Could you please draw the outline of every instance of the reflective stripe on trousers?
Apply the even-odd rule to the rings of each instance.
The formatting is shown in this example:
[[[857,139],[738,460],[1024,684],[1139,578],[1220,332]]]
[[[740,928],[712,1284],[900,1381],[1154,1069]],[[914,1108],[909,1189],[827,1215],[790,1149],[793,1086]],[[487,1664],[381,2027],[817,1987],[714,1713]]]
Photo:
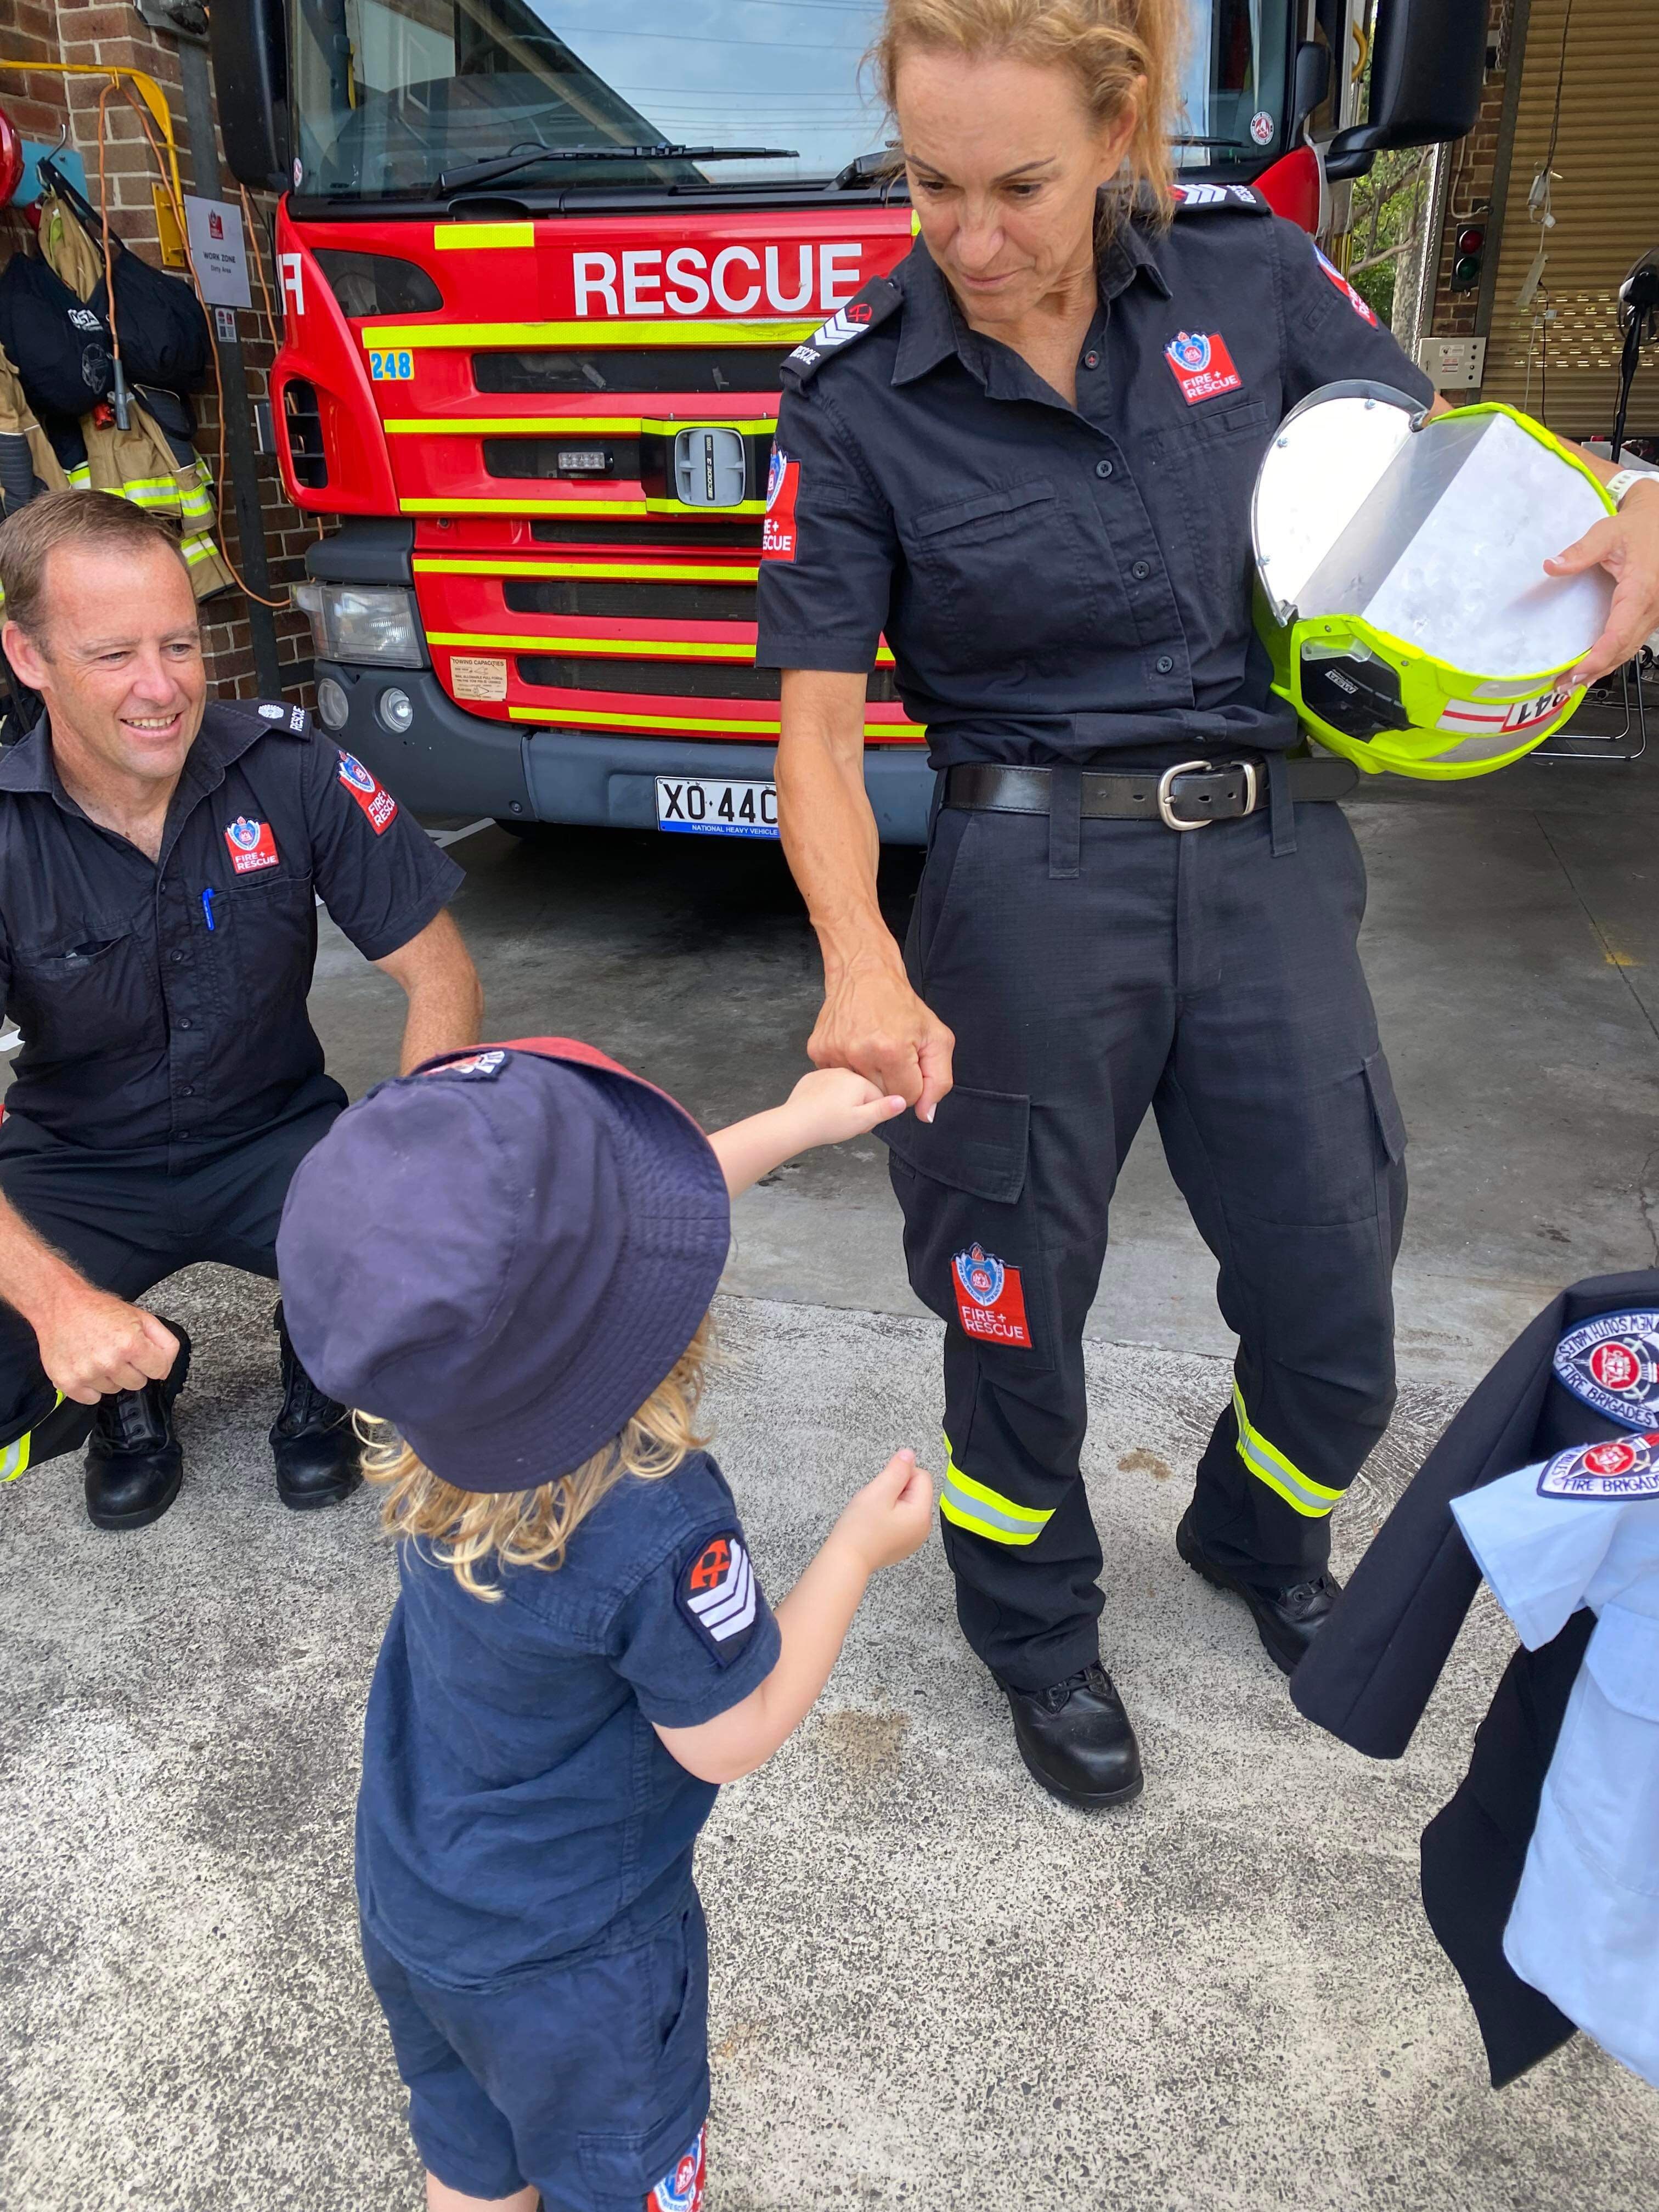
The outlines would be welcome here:
[[[1297,1512],[1310,1519],[1328,1516],[1345,1492],[1317,1483],[1304,1473],[1250,1424],[1237,1382],[1234,1381],[1233,1401],[1237,1431],[1237,1452],[1249,1471],[1272,1489]]]
[[[29,1466],[33,1431],[30,1430],[7,1446],[0,1447],[0,1480],[8,1482],[16,1480]],[[64,1404],[64,1394],[60,1391],[56,1394],[54,1411]]]
[[[949,1437],[945,1437],[946,1469],[939,1510],[955,1525],[991,1541],[1019,1547],[1034,1542],[1053,1516],[1052,1510],[1039,1510],[1021,1505],[963,1473],[956,1464]]]

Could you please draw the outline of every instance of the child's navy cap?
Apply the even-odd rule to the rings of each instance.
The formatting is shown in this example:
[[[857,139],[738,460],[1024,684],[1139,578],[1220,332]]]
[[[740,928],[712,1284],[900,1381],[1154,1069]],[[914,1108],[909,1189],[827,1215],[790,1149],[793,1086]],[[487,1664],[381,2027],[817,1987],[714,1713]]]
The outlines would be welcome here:
[[[709,1307],[728,1253],[731,1214],[723,1173],[705,1136],[678,1103],[587,1046],[564,1039],[529,1039],[447,1056],[377,1087],[346,1111],[302,1162],[290,1184],[276,1246],[286,1322],[301,1364],[328,1395],[391,1422],[441,1480],[476,1492],[529,1489],[576,1468],[615,1436],[676,1366]]]

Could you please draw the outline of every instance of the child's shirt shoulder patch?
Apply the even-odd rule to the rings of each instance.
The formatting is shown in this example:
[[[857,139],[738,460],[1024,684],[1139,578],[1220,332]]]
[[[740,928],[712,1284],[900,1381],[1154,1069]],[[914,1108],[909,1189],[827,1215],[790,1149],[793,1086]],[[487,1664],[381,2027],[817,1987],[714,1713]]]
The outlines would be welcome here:
[[[682,1556],[676,1573],[675,1595],[678,1610],[712,1656],[722,1666],[728,1665],[746,1649],[758,1615],[757,1589],[752,1564],[740,1534],[733,1528],[697,1540]]]

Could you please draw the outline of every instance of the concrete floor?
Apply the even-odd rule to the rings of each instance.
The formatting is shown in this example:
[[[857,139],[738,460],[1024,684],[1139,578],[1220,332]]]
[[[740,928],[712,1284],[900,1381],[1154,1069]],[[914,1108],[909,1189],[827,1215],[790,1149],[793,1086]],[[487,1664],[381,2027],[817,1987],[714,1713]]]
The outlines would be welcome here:
[[[1243,1612],[1182,1569],[1170,1546],[1194,1457],[1227,1385],[1209,1265],[1149,1144],[1127,1170],[1090,1356],[1094,1419],[1086,1468],[1108,1551],[1108,1652],[1142,1730],[1151,1782],[1136,1808],[1090,1820],[1042,1798],[1016,1763],[998,1693],[959,1644],[937,1546],[877,1584],[819,1712],[769,1768],[723,1795],[701,1857],[714,1940],[713,2212],[787,2212],[811,2204],[1208,2209],[1616,2212],[1659,2201],[1654,2097],[1581,2039],[1498,2098],[1487,2089],[1474,2023],[1416,1899],[1416,1836],[1454,1784],[1511,1638],[1493,1608],[1480,1607],[1407,1758],[1365,1763],[1297,1721]],[[0,1723],[0,2207],[12,2212],[413,2212],[419,2191],[386,2048],[352,1950],[350,1816],[362,1698],[392,1585],[368,1500],[300,1520],[276,1507],[261,1436],[276,1404],[275,1352],[262,1286],[207,1268],[161,1287],[153,1303],[191,1327],[198,1360],[180,1412],[187,1488],[155,1529],[112,1540],[85,1527],[73,1464],[42,1470],[0,1496],[6,1716]],[[1367,955],[1413,1145],[1413,1207],[1401,1273],[1405,1387],[1395,1425],[1336,1522],[1339,1565],[1356,1558],[1473,1377],[1542,1299],[1574,1275],[1651,1262],[1659,951],[1651,858],[1659,782],[1647,772],[1533,768],[1458,792],[1370,794],[1352,810],[1373,876]],[[716,1123],[773,1101],[797,1073],[815,1005],[813,951],[775,852],[681,841],[556,836],[527,845],[489,829],[456,846],[470,877],[457,908],[484,969],[495,1036],[558,1029],[604,1044]],[[769,1588],[784,1592],[843,1497],[896,1445],[937,1437],[937,1331],[904,1286],[879,1146],[808,1160],[744,1201],[724,1307],[718,1442]],[[396,1048],[399,996],[326,927],[314,1009],[336,1069],[354,1091],[384,1071]],[[915,864],[895,855],[886,889],[900,921]]]

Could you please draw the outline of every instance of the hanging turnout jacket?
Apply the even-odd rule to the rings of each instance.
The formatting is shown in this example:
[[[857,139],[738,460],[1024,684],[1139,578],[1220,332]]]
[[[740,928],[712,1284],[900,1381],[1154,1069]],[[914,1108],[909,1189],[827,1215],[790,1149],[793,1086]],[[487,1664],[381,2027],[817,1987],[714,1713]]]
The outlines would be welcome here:
[[[1323,1632],[1291,1680],[1291,1698],[1305,1717],[1368,1756],[1395,1759],[1404,1753],[1434,1690],[1480,1583],[1480,1571],[1458,1525],[1452,1502],[1581,1444],[1630,1437],[1630,1426],[1596,1412],[1556,1378],[1553,1363],[1560,1338],[1602,1314],[1659,1305],[1659,1270],[1581,1280],[1549,1304],[1509,1348],[1454,1419],[1358,1564]],[[1431,1924],[1463,1982],[1485,2041],[1494,2087],[1503,2086],[1573,2035],[1575,2023],[1547,1993],[1520,1976],[1504,1954],[1504,1941],[1539,1817],[1544,1783],[1596,1620],[1580,1598],[1555,1634],[1512,1659],[1477,1735],[1468,1778],[1423,1837],[1423,1899]]]
[[[114,346],[100,252],[62,198],[49,192],[42,202],[40,256],[15,253],[0,276],[0,341],[11,351],[26,396],[48,435],[68,485],[116,493],[176,523],[198,599],[230,586],[234,580],[210,535],[214,513],[210,472],[190,441],[193,422],[182,395],[200,380],[209,356],[204,319],[189,289],[118,246],[112,262],[124,369],[131,386],[128,428],[122,430],[112,413]]]
[[[9,515],[46,491],[64,489],[67,480],[51,444],[30,408],[15,367],[3,347],[0,345],[0,515]]]

